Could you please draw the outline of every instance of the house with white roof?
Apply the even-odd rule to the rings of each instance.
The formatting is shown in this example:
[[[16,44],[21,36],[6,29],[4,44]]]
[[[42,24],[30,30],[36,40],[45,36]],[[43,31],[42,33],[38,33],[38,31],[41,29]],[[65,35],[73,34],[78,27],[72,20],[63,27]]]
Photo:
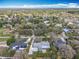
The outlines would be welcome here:
[[[40,42],[33,42],[31,46],[31,48],[29,52],[29,55],[31,55],[35,52],[41,51],[41,52],[45,53],[48,48],[50,48],[50,45],[48,41],[40,41],[42,42],[38,41]]]
[[[32,48],[34,49],[31,51],[36,51],[34,52],[38,51],[42,51],[42,52],[46,51],[46,49],[50,48],[50,45],[48,41],[44,41],[40,42],[36,43],[37,42],[33,43]]]

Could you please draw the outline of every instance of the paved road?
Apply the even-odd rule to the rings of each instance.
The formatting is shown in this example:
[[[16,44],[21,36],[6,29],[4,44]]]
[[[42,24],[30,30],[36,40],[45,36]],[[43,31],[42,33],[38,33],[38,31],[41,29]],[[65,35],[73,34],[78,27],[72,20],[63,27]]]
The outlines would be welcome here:
[[[28,52],[29,55],[33,54],[32,50],[32,46],[35,39],[35,36],[33,34],[32,39],[33,37],[29,50],[29,54]]]
[[[14,57],[0,57],[0,59],[12,59]]]
[[[0,38],[10,38],[10,36],[0,36]]]

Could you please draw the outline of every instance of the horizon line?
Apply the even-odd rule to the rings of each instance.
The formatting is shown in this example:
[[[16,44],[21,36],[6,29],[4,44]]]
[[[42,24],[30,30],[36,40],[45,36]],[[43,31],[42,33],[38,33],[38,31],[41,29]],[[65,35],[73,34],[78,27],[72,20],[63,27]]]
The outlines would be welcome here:
[[[47,4],[39,5],[41,4],[35,5],[8,5],[4,6],[6,5],[0,6],[0,8],[79,8],[79,4],[75,3],[66,3],[68,4],[62,3],[58,3],[56,4]]]

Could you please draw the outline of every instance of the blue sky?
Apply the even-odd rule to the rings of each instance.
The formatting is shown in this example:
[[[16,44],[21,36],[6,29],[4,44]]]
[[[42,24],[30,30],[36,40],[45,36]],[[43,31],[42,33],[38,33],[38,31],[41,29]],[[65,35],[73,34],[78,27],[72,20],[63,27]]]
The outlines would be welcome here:
[[[0,0],[0,7],[3,8],[1,7],[5,8],[9,8],[8,7],[12,8],[13,7],[18,8],[16,7],[21,8],[19,7],[23,8],[79,8],[79,0]],[[29,6],[30,7],[28,7],[28,6]]]

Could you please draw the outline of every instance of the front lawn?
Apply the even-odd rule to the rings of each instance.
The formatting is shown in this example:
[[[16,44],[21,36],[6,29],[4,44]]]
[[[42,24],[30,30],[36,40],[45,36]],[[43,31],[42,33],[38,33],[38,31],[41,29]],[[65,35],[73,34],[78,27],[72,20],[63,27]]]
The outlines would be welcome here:
[[[5,41],[7,41],[9,39],[1,38],[0,37],[0,42]]]

